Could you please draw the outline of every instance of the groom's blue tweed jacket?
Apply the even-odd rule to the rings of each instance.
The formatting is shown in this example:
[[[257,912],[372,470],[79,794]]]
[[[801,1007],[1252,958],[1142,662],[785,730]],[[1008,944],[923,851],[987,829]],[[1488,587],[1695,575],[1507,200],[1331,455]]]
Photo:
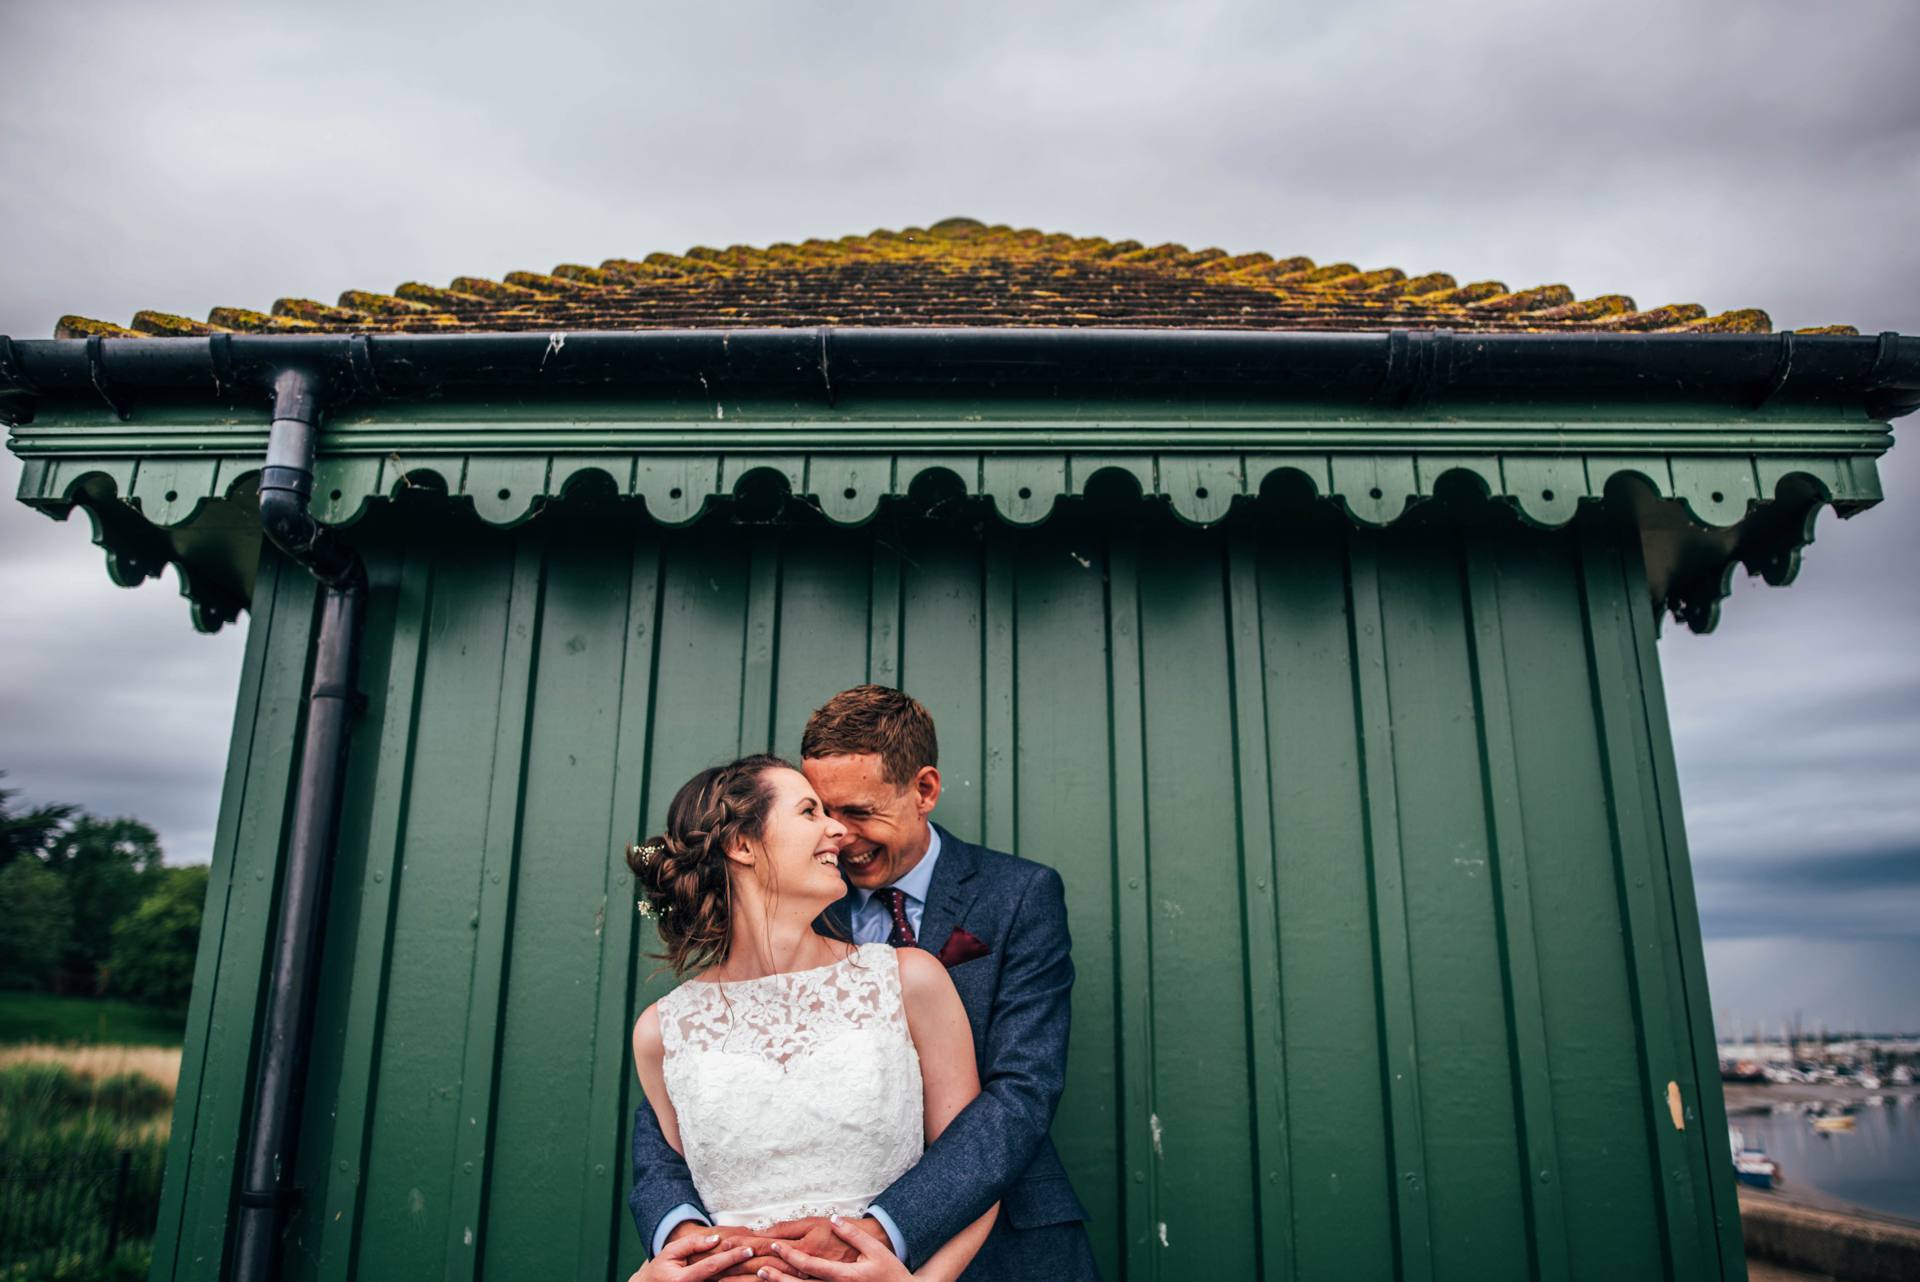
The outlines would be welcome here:
[[[905,1238],[912,1266],[919,1264],[996,1201],[1002,1204],[993,1233],[967,1272],[966,1279],[1079,1280],[1098,1278],[1084,1228],[1085,1212],[1047,1135],[1064,1083],[1073,971],[1062,880],[1050,867],[966,843],[940,827],[942,847],[925,904],[918,944],[936,953],[958,927],[985,942],[990,951],[949,970],[970,1017],[983,1091],[947,1128],[918,1163],[877,1198]],[[683,1203],[702,1205],[683,1159],[665,1142],[651,1108],[643,1102],[636,1113],[633,1141],[634,1186],[628,1201],[643,1243],[649,1244],[664,1214]],[[822,916],[840,937],[850,937],[851,894]]]

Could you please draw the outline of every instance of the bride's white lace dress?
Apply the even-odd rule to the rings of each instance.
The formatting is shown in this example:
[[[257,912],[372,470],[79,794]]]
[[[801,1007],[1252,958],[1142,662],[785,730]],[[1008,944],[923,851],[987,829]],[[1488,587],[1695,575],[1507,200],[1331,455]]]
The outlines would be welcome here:
[[[742,981],[684,983],[658,1001],[664,1078],[692,1178],[715,1224],[758,1228],[797,1217],[832,1214],[858,1215],[923,1153],[923,1084],[902,1001],[898,958],[890,944],[870,943],[830,966]]]

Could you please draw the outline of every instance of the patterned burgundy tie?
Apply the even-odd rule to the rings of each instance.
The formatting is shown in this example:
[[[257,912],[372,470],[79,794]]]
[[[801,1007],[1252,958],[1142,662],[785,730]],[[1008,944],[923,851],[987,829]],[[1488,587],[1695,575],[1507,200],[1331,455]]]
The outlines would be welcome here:
[[[891,912],[892,926],[887,942],[894,947],[913,947],[917,941],[906,912],[906,893],[896,887],[890,887],[880,892],[887,897]]]

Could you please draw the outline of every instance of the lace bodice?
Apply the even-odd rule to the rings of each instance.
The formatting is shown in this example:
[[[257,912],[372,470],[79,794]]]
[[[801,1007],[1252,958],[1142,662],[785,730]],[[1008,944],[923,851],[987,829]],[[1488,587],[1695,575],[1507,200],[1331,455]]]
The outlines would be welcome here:
[[[856,1215],[922,1155],[924,1128],[922,1080],[902,1001],[898,959],[891,945],[872,942],[830,966],[742,981],[684,983],[658,1001],[664,1079],[693,1181],[716,1224],[760,1228],[786,1219],[834,1213]]]

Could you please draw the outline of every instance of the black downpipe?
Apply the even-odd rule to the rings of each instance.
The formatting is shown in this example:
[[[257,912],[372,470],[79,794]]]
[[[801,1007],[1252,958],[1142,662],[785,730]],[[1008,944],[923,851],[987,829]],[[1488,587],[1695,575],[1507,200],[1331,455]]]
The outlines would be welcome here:
[[[354,686],[359,634],[367,590],[366,568],[356,551],[308,511],[320,410],[316,381],[304,372],[286,371],[277,376],[269,449],[258,492],[264,534],[284,553],[310,572],[324,588],[284,882],[280,901],[258,1075],[255,1080],[241,1186],[232,1275],[236,1282],[271,1282],[280,1272],[280,1241],[287,1209],[292,1200],[297,1124],[308,1054],[328,880],[351,722],[361,698]]]

